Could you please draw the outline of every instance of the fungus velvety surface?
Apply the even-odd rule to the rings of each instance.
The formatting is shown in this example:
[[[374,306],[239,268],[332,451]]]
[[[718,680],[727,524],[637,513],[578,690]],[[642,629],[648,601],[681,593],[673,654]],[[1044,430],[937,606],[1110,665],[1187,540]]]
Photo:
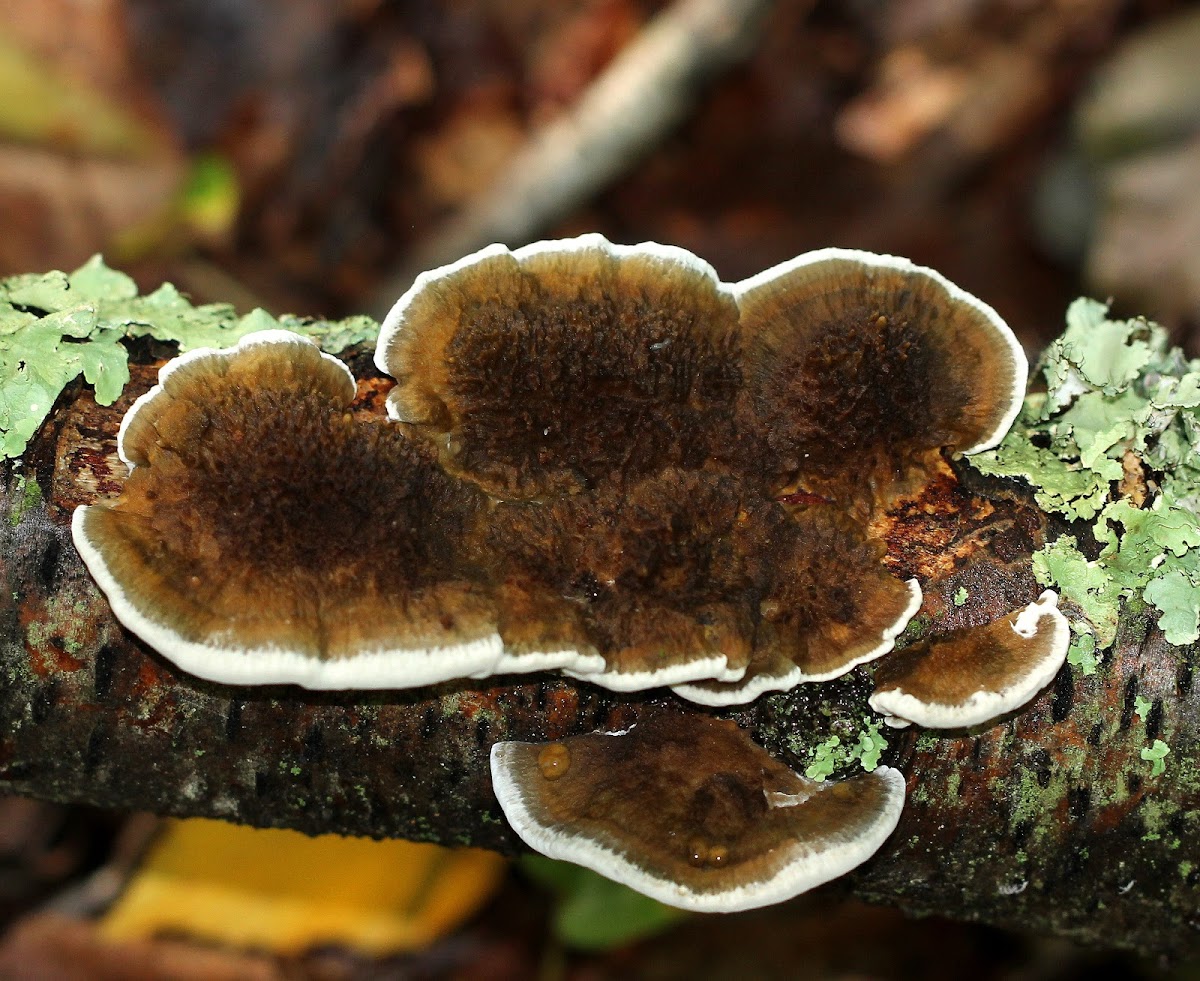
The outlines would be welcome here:
[[[580,649],[602,652],[606,670],[577,676],[620,691],[674,684],[683,696],[708,704],[745,703],[763,692],[834,677],[887,651],[920,602],[919,586],[896,579],[883,568],[880,544],[867,539],[850,520],[826,508],[795,514],[729,474],[668,468],[651,478],[541,502],[502,505],[493,512],[492,554],[503,558],[511,588],[562,598],[555,626]],[[545,646],[540,623],[529,617],[501,627],[506,643],[531,630],[530,644]]]
[[[1023,706],[1053,679],[1064,663],[1069,645],[1069,624],[1057,607],[1058,595],[1047,589],[1034,603],[992,622],[912,645],[883,662],[875,672],[876,689],[869,700],[871,707],[887,717],[889,724],[900,728],[913,722],[927,728],[965,728],[986,723]]]
[[[869,537],[853,487],[891,488],[941,452],[973,452],[999,440],[1020,403],[1026,364],[1009,330],[990,308],[933,273],[903,260],[841,250],[812,252],[736,285],[722,284],[707,264],[681,249],[657,245],[615,246],[594,235],[509,251],[497,245],[420,277],[384,321],[375,361],[398,378],[388,401],[391,424],[349,414],[355,384],[345,368],[300,338],[280,332],[252,335],[231,351],[200,351],[173,361],[121,424],[120,453],[134,470],[118,503],[79,509],[74,520],[78,546],[121,620],[174,662],[203,677],[234,683],[293,682],[311,687],[403,687],[503,673],[556,668],[620,691],[671,684],[684,698],[710,705],[735,704],[806,681],[828,680],[886,653],[921,603],[921,589],[886,572],[883,545]],[[838,491],[816,506],[797,505],[788,488]]]
[[[384,423],[359,422],[347,412],[356,383],[344,365],[294,333],[269,331],[247,336],[233,349],[196,351],[176,359],[161,370],[159,383],[136,402],[122,422],[118,453],[133,469],[116,504],[78,508],[72,521],[76,546],[122,622],[167,657],[196,676],[232,683],[291,682],[315,688],[404,687],[489,670],[501,653],[490,601],[460,544],[482,502],[475,489],[447,477],[427,450]]]
[[[757,746],[734,723],[695,714],[675,715],[660,712],[648,715],[625,733],[593,733],[546,744],[503,742],[493,746],[491,760],[493,787],[509,822],[526,843],[543,854],[583,865],[670,905],[698,911],[730,912],[782,901],[846,873],[870,857],[895,829],[903,806],[906,782],[898,771],[885,767],[835,784],[800,777]]]
[[[798,477],[811,488],[829,489],[839,500],[853,498],[866,489],[885,494],[914,469],[918,480],[929,457],[943,450],[969,454],[994,446],[1006,433],[1021,406],[1028,373],[1027,357],[1010,329],[992,308],[931,270],[901,258],[833,248],[803,254],[736,285],[746,368],[745,398],[768,450],[764,458],[782,480]]]
[[[375,363],[399,382],[387,401],[392,418],[412,423],[438,447],[444,465],[499,497],[519,498],[583,489],[612,476],[635,477],[671,465],[697,469],[733,447],[734,400],[741,386],[736,304],[709,265],[685,250],[651,243],[629,247],[613,245],[597,234],[572,240],[539,243],[511,252],[497,245],[420,276],[382,324]]]

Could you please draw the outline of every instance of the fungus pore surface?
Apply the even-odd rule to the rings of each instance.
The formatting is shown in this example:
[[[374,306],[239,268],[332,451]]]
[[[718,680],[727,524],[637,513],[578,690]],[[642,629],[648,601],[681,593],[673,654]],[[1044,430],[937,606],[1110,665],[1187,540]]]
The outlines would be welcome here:
[[[870,857],[894,830],[904,803],[905,783],[899,772],[885,767],[839,783],[808,780],[772,758],[733,723],[696,714],[674,715],[659,711],[644,718],[625,733],[580,735],[549,744],[505,742],[493,746],[491,761],[494,790],[511,825],[526,842],[541,853],[580,864],[670,905],[699,911],[728,912],[780,902],[849,871]]]

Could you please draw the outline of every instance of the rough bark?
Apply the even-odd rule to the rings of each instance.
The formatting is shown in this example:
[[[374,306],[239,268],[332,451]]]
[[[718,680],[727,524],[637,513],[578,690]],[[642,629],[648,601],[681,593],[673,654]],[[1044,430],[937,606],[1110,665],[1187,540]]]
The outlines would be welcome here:
[[[490,791],[487,757],[492,742],[507,738],[543,739],[631,722],[648,705],[676,700],[660,691],[630,698],[548,676],[457,684],[404,692],[314,693],[291,688],[234,689],[183,675],[120,627],[72,547],[68,524],[74,506],[118,493],[126,471],[114,453],[118,422],[131,401],[154,381],[154,368],[141,366],[120,402],[102,409],[83,387],[67,392],[19,465],[6,467],[0,505],[0,604],[0,789],[47,799],[322,832],[401,837],[520,851]],[[904,768],[910,793],[900,827],[880,854],[837,887],[913,912],[984,921],[1177,958],[1200,953],[1200,707],[1192,678],[1198,650],[1167,646],[1145,609],[1127,609],[1116,645],[1091,677],[1068,666],[1026,711],[977,733],[890,733],[884,761]],[[942,477],[880,524],[895,573],[922,577],[926,606],[900,641],[996,618],[1037,595],[1028,557],[1046,538],[1049,520],[1018,491],[948,468]],[[815,745],[865,716],[869,681],[861,670],[841,680],[763,699],[731,715],[777,757],[803,770]],[[1171,747],[1161,776],[1140,755],[1158,737]],[[359,377],[370,375],[369,358],[361,353],[351,363]],[[1145,720],[1133,712],[1139,694],[1153,704]],[[951,599],[961,586],[970,594],[961,607]],[[366,408],[379,390],[366,385]]]

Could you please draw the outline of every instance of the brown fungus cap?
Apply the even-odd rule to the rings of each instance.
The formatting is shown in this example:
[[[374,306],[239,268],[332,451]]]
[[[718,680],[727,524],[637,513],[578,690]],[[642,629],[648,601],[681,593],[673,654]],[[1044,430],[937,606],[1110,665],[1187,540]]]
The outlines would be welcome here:
[[[876,688],[869,701],[874,710],[888,717],[889,724],[900,727],[913,723],[930,728],[960,729],[986,724],[1025,705],[1056,676],[1065,659],[1070,637],[1068,622],[1057,608],[1057,594],[1047,589],[1034,603],[991,623],[961,630],[908,648],[891,656],[875,670]]]
[[[658,711],[624,733],[580,735],[549,744],[502,742],[492,747],[491,765],[494,790],[511,825],[530,847],[550,857],[575,862],[669,905],[706,912],[730,912],[780,902],[841,875],[869,859],[895,829],[903,806],[906,782],[898,771],[885,767],[839,783],[813,781],[798,775],[757,746],[734,723],[693,714],[673,715]]]
[[[444,464],[499,497],[522,498],[585,488],[606,479],[640,475],[670,464],[697,468],[732,446],[733,405],[741,381],[737,350],[737,310],[731,294],[708,265],[684,250],[650,243],[630,247],[613,245],[597,234],[571,240],[542,242],[511,252],[497,245],[420,276],[382,324],[375,363],[399,382],[389,397],[389,414],[414,425],[438,446]]]
[[[862,488],[885,491],[936,450],[973,453],[995,445],[1007,431],[1022,402],[1027,378],[1027,359],[1009,328],[993,309],[935,272],[900,258],[834,248],[807,253],[736,285],[744,348],[746,386],[744,408],[767,447],[766,458],[783,481],[796,478],[810,487],[836,488],[838,498],[858,497]]]
[[[781,508],[763,500],[753,500],[732,476],[668,468],[659,474],[626,484],[607,482],[592,490],[542,501],[501,503],[491,511],[487,552],[499,563],[494,575],[507,581],[500,631],[507,649],[518,653],[562,643],[603,656],[603,670],[568,668],[567,673],[615,690],[627,691],[712,678],[740,678],[750,658],[761,596],[769,586],[774,551],[758,552],[749,532],[762,525],[770,513],[787,520]]]
[[[428,452],[385,421],[357,421],[347,410],[356,388],[347,368],[305,339],[281,330],[248,335],[235,349],[196,351],[170,362],[161,372],[159,384],[135,403],[120,428],[119,453],[134,469],[116,503],[78,508],[72,524],[76,546],[122,622],[169,659],[195,675],[228,683],[290,682],[314,688],[408,687],[489,670],[502,654],[491,601],[473,569],[462,564],[460,541],[481,506],[479,493],[446,477]]]
[[[677,694],[700,704],[719,706],[749,702],[765,692],[789,689],[800,683],[827,681],[891,651],[898,636],[921,605],[923,592],[915,579],[904,582],[890,575],[882,564],[882,544],[869,538],[847,517],[822,505],[748,530],[747,552],[768,564],[771,573],[756,610],[753,653],[741,679],[709,681],[672,686]]]
[[[844,516],[824,507],[796,514],[730,475],[668,469],[653,477],[546,501],[503,504],[492,510],[489,551],[502,562],[512,591],[562,598],[557,607],[536,608],[532,600],[517,605],[521,618],[500,622],[507,649],[526,643],[545,650],[545,631],[605,657],[605,670],[583,674],[569,667],[566,672],[619,691],[673,684],[681,695],[710,705],[748,702],[763,692],[835,677],[886,652],[920,604],[920,587],[893,578],[882,565],[882,549]]]

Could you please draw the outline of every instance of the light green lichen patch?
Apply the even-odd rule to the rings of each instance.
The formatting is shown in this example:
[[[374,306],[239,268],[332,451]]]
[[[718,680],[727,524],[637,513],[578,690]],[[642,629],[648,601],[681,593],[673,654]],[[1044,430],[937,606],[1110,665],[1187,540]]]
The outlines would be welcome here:
[[[973,456],[970,461],[985,474],[1022,477],[1033,486],[1039,506],[1072,519],[1091,521],[1102,551],[1090,561],[1070,535],[1051,543],[1034,556],[1034,572],[1040,583],[1052,585],[1081,609],[1087,623],[1073,622],[1072,664],[1094,671],[1094,653],[1113,644],[1121,601],[1137,596],[1158,610],[1158,623],[1169,643],[1183,647],[1200,639],[1200,429],[1200,360],[1187,360],[1179,349],[1169,347],[1164,329],[1144,319],[1112,321],[1104,304],[1081,298],[1068,308],[1066,332],[1042,356],[1046,392],[1030,394],[1015,425],[998,448]],[[1089,649],[1080,635],[1089,633],[1095,641]]]
[[[1076,668],[1085,676],[1093,675],[1097,672],[1099,660],[1096,654],[1096,640],[1092,634],[1085,632],[1072,633],[1071,641],[1068,648],[1067,661],[1072,667]]]
[[[123,339],[144,336],[176,344],[181,352],[201,347],[227,347],[252,331],[281,327],[311,337],[334,355],[352,345],[372,341],[379,331],[376,322],[361,316],[333,323],[286,316],[278,319],[259,309],[240,317],[228,303],[194,306],[169,283],[142,297],[131,278],[107,267],[98,255],[72,273],[29,274],[0,279],[0,458],[19,456],[65,386],[80,375],[94,387],[99,404],[113,404],[130,377]]]
[[[964,606],[969,597],[969,593],[966,587],[962,587],[960,586],[953,596],[952,600],[954,605],[958,607]]]
[[[1140,756],[1142,760],[1151,762],[1151,777],[1157,776],[1165,772],[1165,759],[1170,751],[1169,746],[1162,739],[1155,739],[1152,745],[1141,749]]]
[[[816,780],[827,779],[839,770],[857,763],[867,772],[874,771],[878,766],[882,752],[887,748],[887,742],[882,736],[879,723],[865,718],[862,727],[853,738],[844,739],[836,733],[814,748],[810,762],[805,771],[806,777]]]
[[[1135,697],[1134,708],[1134,713],[1138,718],[1144,722],[1148,717],[1152,707],[1151,700],[1143,696],[1139,695]]]

